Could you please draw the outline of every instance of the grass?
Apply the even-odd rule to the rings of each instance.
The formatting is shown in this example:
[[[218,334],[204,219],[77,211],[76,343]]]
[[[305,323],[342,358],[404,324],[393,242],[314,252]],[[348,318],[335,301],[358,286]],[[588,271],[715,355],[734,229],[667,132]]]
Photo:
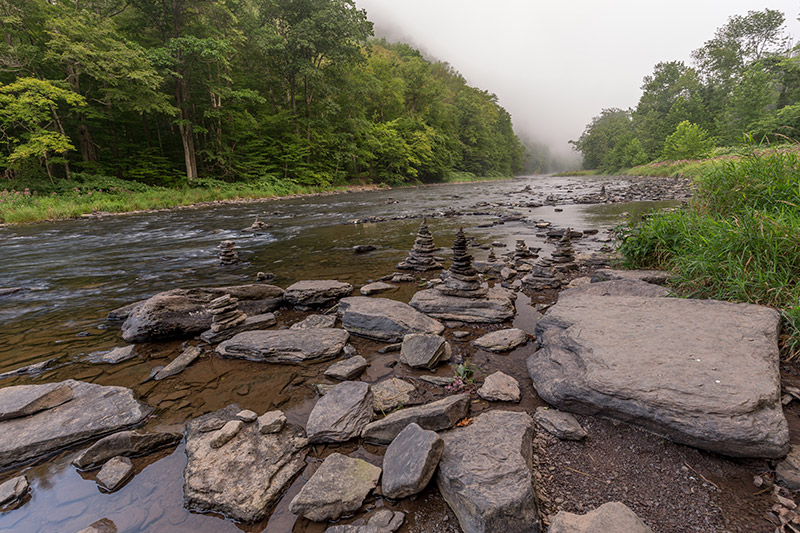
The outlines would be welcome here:
[[[604,173],[603,171],[596,169],[590,169],[588,170],[572,170],[564,171],[553,174],[553,176],[558,177],[588,176],[603,175]]]
[[[800,355],[800,178],[800,157],[797,150],[772,149],[718,161],[697,171],[695,196],[687,208],[653,215],[637,225],[621,228],[619,247],[627,266],[635,268],[658,268],[673,271],[675,287],[688,296],[767,305],[779,309],[783,317],[782,349],[785,358],[792,359]]]

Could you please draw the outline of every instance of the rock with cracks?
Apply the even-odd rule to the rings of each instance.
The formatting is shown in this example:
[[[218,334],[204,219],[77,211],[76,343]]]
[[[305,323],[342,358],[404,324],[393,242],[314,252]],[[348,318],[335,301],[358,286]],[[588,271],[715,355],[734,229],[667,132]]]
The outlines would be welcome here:
[[[287,425],[280,432],[264,434],[259,432],[257,423],[246,424],[233,439],[221,448],[211,448],[211,441],[215,432],[201,432],[200,428],[206,421],[216,418],[232,421],[241,408],[235,404],[221,410],[192,420],[187,426],[186,439],[187,464],[184,473],[184,500],[186,508],[193,511],[220,513],[235,520],[250,522],[263,520],[299,471],[305,467],[307,441],[298,427]]]
[[[499,352],[508,351],[526,343],[529,337],[526,332],[517,328],[511,328],[496,331],[486,334],[472,342],[473,345],[484,350],[495,352]]]
[[[0,396],[0,421],[29,416],[41,411],[51,409],[72,400],[74,395],[70,385],[66,383],[53,383],[35,386],[13,386],[2,389]]]
[[[515,313],[515,309],[513,295],[504,289],[496,288],[490,288],[485,296],[473,298],[446,295],[435,289],[428,289],[417,292],[408,303],[417,310],[438,319],[460,321],[472,323],[499,323],[513,317]]]
[[[366,426],[362,433],[363,438],[368,442],[380,444],[389,444],[409,423],[415,423],[424,429],[438,431],[450,428],[466,416],[469,408],[469,394],[459,394],[426,404],[402,409],[391,413],[382,419],[371,423]]]
[[[376,487],[382,469],[360,459],[352,458],[336,453],[330,454],[288,506],[291,512],[313,521],[335,520],[360,508],[370,491]]]
[[[393,512],[387,508],[382,508],[375,511],[372,515],[368,517],[366,525],[337,525],[327,528],[324,533],[393,533],[401,527],[405,519],[403,512]]]
[[[371,419],[373,414],[373,396],[367,383],[352,381],[346,381],[333,387],[330,391],[317,401],[309,416],[306,428],[308,438],[310,443],[325,442],[343,442],[358,436]]]
[[[533,415],[533,419],[544,429],[549,433],[562,440],[581,440],[588,436],[586,431],[575,418],[573,415],[558,410],[545,407],[538,407]]]
[[[131,475],[134,469],[131,461],[126,457],[118,456],[112,458],[105,463],[98,473],[96,477],[98,483],[110,492],[116,491]]]
[[[442,337],[438,335],[419,333],[404,336],[399,357],[400,361],[414,368],[434,369],[438,364],[450,360],[452,352],[450,344]]]
[[[432,477],[442,455],[444,442],[436,432],[423,429],[415,423],[411,423],[403,429],[388,447],[384,456],[383,465],[382,491],[385,496],[394,499],[404,498],[420,492],[427,486]]]
[[[5,507],[12,505],[20,500],[28,493],[30,486],[26,476],[19,476],[8,480],[0,484],[0,506]]]
[[[592,415],[599,414],[636,424],[680,443],[732,456],[778,458],[788,452],[788,428],[780,402],[778,335],[780,318],[777,312],[766,307],[706,300],[590,295],[565,291],[537,324],[536,333],[542,348],[528,359],[527,366],[535,388],[542,399],[562,410]]]
[[[521,394],[519,384],[516,379],[500,371],[498,371],[488,376],[478,391],[479,396],[484,399],[490,401],[496,401],[519,402],[521,398]]]
[[[216,352],[223,357],[239,358],[257,362],[278,363],[302,363],[308,361],[318,361],[331,359],[339,355],[350,337],[345,330],[330,328],[311,328],[313,329],[256,331],[241,333],[222,343],[216,348]]]
[[[445,327],[439,322],[419,312],[408,305],[398,301],[382,298],[362,297],[347,297],[340,301],[338,309],[344,328],[352,334],[376,340],[391,342],[400,342],[406,334],[419,333],[441,334]]]
[[[334,280],[303,280],[295,283],[288,287],[284,294],[285,300],[291,305],[300,309],[308,309],[314,307],[331,306],[339,299],[350,295],[354,289],[351,284]]]
[[[552,519],[549,533],[589,533],[618,531],[628,533],[653,533],[649,527],[625,505],[619,502],[609,502],[586,514],[580,515],[561,511]]]
[[[98,467],[110,459],[116,456],[134,457],[151,453],[166,447],[176,445],[182,438],[182,434],[166,432],[140,433],[127,430],[112,434],[97,441],[73,460],[73,465],[81,469],[90,469]]]
[[[333,364],[324,373],[325,376],[341,380],[351,380],[361,375],[368,365],[366,359],[360,355],[356,355]]]
[[[499,531],[513,533],[538,532],[538,517],[531,471],[532,451],[532,419],[525,413],[494,410],[487,412],[475,418],[473,424],[441,433],[445,444],[436,479],[441,494],[456,515],[462,530],[466,533],[489,533]]]

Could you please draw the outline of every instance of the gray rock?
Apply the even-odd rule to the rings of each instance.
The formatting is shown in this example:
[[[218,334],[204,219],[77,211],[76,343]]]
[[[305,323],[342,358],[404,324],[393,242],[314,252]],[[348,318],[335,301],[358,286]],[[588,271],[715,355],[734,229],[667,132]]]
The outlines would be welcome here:
[[[442,455],[444,447],[444,442],[436,432],[422,429],[419,425],[412,423],[403,429],[388,447],[385,453],[383,463],[383,470],[382,491],[385,496],[394,499],[404,498],[420,492],[427,486],[432,477]]]
[[[266,329],[275,325],[277,321],[273,313],[265,313],[253,316],[247,316],[243,322],[235,326],[223,329],[217,332],[210,329],[203,332],[200,336],[201,340],[210,344],[222,342],[231,338],[241,332],[260,330]]]
[[[73,390],[73,399],[54,408],[39,412],[29,417],[19,418],[0,422],[0,468],[2,468],[46,454],[98,435],[104,434],[137,424],[145,419],[152,409],[136,401],[132,390],[122,387],[104,386],[71,380],[62,381]],[[11,387],[0,389],[0,404],[7,392]],[[38,388],[44,385],[27,385],[23,387]]]
[[[453,333],[453,337],[457,339],[463,339],[471,335],[471,331],[454,331]]]
[[[49,369],[57,367],[57,358],[52,358],[46,360],[22,367],[0,374],[0,380],[12,377],[16,377],[24,375],[38,375]]]
[[[781,408],[777,342],[780,320],[777,311],[761,306],[702,300],[589,295],[564,291],[535,329],[542,348],[528,359],[527,366],[535,388],[542,399],[562,410],[592,415],[600,414],[636,424],[678,442],[732,456],[781,458],[788,450],[788,427]]]
[[[614,280],[591,283],[568,289],[571,294],[584,294],[602,296],[630,296],[653,297],[666,297],[674,295],[670,290],[663,286],[634,279],[620,279]]]
[[[245,409],[236,414],[236,418],[246,423],[251,423],[257,421],[258,415],[254,411]]]
[[[360,355],[356,355],[335,363],[326,369],[324,373],[325,376],[341,380],[351,380],[361,375],[368,365],[366,359]]]
[[[306,427],[309,442],[343,442],[358,436],[371,419],[373,412],[373,397],[368,384],[363,382],[346,381],[335,386],[316,403],[309,416]]]
[[[4,296],[30,290],[30,288],[24,287],[0,287],[0,296]]]
[[[424,333],[441,334],[444,329],[443,325],[437,321],[428,317],[402,302],[383,298],[355,297],[349,297],[340,301],[338,311],[341,317],[344,328],[352,334],[377,340],[389,342],[399,342],[407,333]]]
[[[426,404],[402,409],[391,413],[382,419],[369,424],[364,428],[362,435],[366,441],[379,444],[389,444],[409,423],[415,423],[424,429],[438,431],[450,428],[466,416],[469,408],[469,394],[459,394]]]
[[[592,533],[617,531],[628,533],[652,533],[651,529],[625,505],[619,502],[609,502],[584,515],[579,515],[562,511],[556,514],[552,519],[549,533]]]
[[[264,413],[257,420],[259,433],[264,434],[276,433],[282,430],[286,424],[287,420],[283,412],[279,410],[275,410]]]
[[[800,490],[800,446],[792,445],[786,458],[777,464],[775,469],[776,479],[784,484],[789,490]]]
[[[137,308],[144,304],[147,300],[145,299],[125,305],[119,308],[113,310],[109,312],[107,316],[107,320],[114,321],[123,321],[127,319]]]
[[[521,397],[520,389],[517,380],[499,371],[488,376],[478,391],[479,396],[485,400],[494,401],[498,401],[519,402]]]
[[[397,378],[390,378],[372,385],[371,388],[374,398],[373,403],[373,408],[376,413],[385,414],[401,406],[409,406],[412,402],[412,396],[416,391],[416,387],[412,384]]]
[[[436,479],[440,493],[456,515],[462,530],[467,533],[487,533],[499,531],[514,533],[538,531],[538,518],[531,471],[532,451],[532,419],[525,413],[494,410],[481,414],[470,425],[442,433],[445,444]]]
[[[277,363],[300,363],[308,361],[317,361],[330,359],[336,357],[342,350],[349,338],[349,334],[345,330],[330,328],[315,328],[313,329],[261,331],[256,331],[241,333],[222,343],[215,349],[218,354],[225,357],[239,358],[258,362]]]
[[[19,385],[4,388],[0,394],[0,421],[29,416],[41,411],[51,409],[73,399],[74,394],[68,383],[61,382],[34,386]]]
[[[217,512],[235,520],[246,522],[255,522],[264,519],[299,471],[305,467],[307,439],[302,436],[302,431],[295,426],[287,425],[278,433],[266,434],[259,433],[257,424],[249,424],[242,428],[237,438],[221,448],[212,448],[210,444],[214,434],[200,432],[199,428],[209,419],[232,419],[241,409],[235,404],[221,410],[195,419],[188,424],[186,436],[187,465],[184,471],[184,502],[187,509],[199,512]]]
[[[528,334],[523,330],[516,328],[511,328],[495,331],[487,334],[473,341],[472,344],[477,347],[492,352],[501,352],[511,350],[526,343],[528,339]]]
[[[417,310],[435,318],[446,320],[454,320],[472,323],[499,323],[513,317],[515,313],[514,301],[512,295],[506,290],[492,287],[485,296],[478,298],[468,298],[445,295],[435,289],[428,289],[417,292],[410,301],[410,305]]]
[[[135,344],[122,347],[116,347],[108,351],[100,351],[90,353],[86,360],[92,363],[98,363],[117,364],[133,358],[137,355],[134,352]]]
[[[326,328],[334,328],[336,321],[336,315],[323,315],[313,314],[308,316],[303,320],[292,325],[290,329],[296,330],[303,329]]]
[[[575,418],[575,417],[568,413],[544,407],[538,407],[533,415],[533,419],[544,429],[551,434],[562,440],[581,440],[588,436],[586,431]]]
[[[156,373],[153,377],[154,380],[158,381],[177,374],[181,372],[199,357],[202,355],[202,350],[195,346],[190,346],[177,357]]]
[[[409,334],[404,336],[399,357],[400,361],[414,368],[434,369],[441,362],[449,361],[452,351],[450,344],[441,336],[432,334],[416,333],[418,334]]]
[[[417,379],[426,383],[441,387],[445,387],[453,383],[453,377],[435,376],[419,376]]]
[[[222,428],[211,434],[211,439],[209,443],[210,447],[214,449],[221,448],[235,438],[244,426],[244,423],[240,420],[230,420],[224,424]]]
[[[110,492],[116,491],[132,474],[134,469],[131,461],[126,457],[118,456],[112,458],[105,463],[98,473],[96,477],[98,483]]]
[[[182,439],[182,434],[165,432],[141,433],[126,430],[115,433],[99,440],[79,455],[73,461],[73,465],[81,469],[92,469],[98,467],[113,457],[120,456],[133,457],[148,454],[167,447],[175,445]]]
[[[288,287],[284,294],[284,298],[290,305],[304,309],[313,307],[330,306],[337,300],[350,295],[353,290],[353,286],[348,283],[341,282],[334,280],[304,280],[295,283]]]
[[[8,480],[1,484],[0,485],[0,506],[6,507],[20,500],[27,494],[30,487],[27,478],[24,476],[19,476]]]
[[[282,302],[283,290],[275,286],[264,284],[246,285],[216,288],[175,289],[157,294],[132,309],[122,325],[122,337],[128,342],[145,342],[190,337],[210,329],[212,318],[205,305],[217,297],[229,294],[238,299],[239,309],[249,315],[256,315],[274,311]]]
[[[375,511],[367,520],[366,525],[337,525],[326,528],[325,533],[393,533],[401,527],[406,516],[401,512],[393,512],[389,509],[383,508]]]
[[[364,285],[360,289],[360,293],[365,296],[369,296],[378,293],[396,289],[398,287],[384,282],[375,282]]]
[[[663,285],[671,278],[671,273],[657,270],[627,270],[605,269],[598,269],[593,273],[591,281],[593,283],[612,280],[636,280],[652,284]]]
[[[289,508],[291,512],[313,521],[335,520],[360,508],[370,491],[376,487],[381,473],[381,469],[360,459],[352,458],[336,453],[330,454],[291,502]]]
[[[337,385],[334,384],[320,383],[311,384],[311,388],[320,396],[324,396]]]
[[[203,432],[210,432],[220,430],[224,425],[228,421],[220,418],[210,418],[205,421],[198,429],[198,431]]]
[[[82,530],[78,531],[78,533],[118,533],[118,529],[116,525],[111,519],[104,518],[95,522],[94,522]]]

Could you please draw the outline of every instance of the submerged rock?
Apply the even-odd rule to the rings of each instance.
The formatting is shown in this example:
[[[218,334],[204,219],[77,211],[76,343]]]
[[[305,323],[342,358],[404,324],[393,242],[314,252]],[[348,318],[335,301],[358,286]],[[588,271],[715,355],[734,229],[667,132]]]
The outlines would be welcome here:
[[[98,363],[117,364],[136,357],[136,354],[134,353],[135,345],[129,345],[122,347],[116,347],[110,350],[94,352],[90,353],[86,360],[92,363]]]
[[[295,283],[288,287],[283,296],[290,305],[303,309],[314,307],[329,306],[333,305],[338,299],[348,296],[353,292],[353,285],[335,280],[304,280]]]
[[[389,414],[382,419],[369,424],[364,428],[362,435],[365,441],[380,444],[389,444],[409,423],[415,423],[424,429],[438,431],[450,428],[466,416],[469,408],[469,394],[458,394],[431,403],[402,409]]]
[[[107,461],[99,471],[96,478],[98,483],[110,492],[116,491],[132,474],[134,469],[131,461],[127,457],[117,456]]]
[[[306,429],[309,442],[343,442],[358,436],[371,419],[373,414],[373,397],[368,384],[363,382],[346,381],[334,387],[316,403],[309,416]]]
[[[190,346],[153,376],[154,380],[158,381],[177,374],[181,372],[203,354],[202,350],[195,346]]]
[[[584,515],[579,515],[561,511],[552,519],[549,533],[591,533],[616,531],[628,533],[652,533],[651,529],[625,505],[619,502],[609,502]]]
[[[383,470],[382,491],[385,496],[394,499],[404,498],[420,492],[427,486],[432,477],[442,455],[444,447],[444,442],[436,432],[423,429],[415,423],[411,423],[403,429],[387,448],[383,462]]]
[[[330,328],[311,328],[313,329],[289,330],[252,331],[238,334],[217,346],[216,352],[223,357],[237,358],[260,362],[275,363],[300,363],[308,361],[319,361],[334,358],[342,351],[349,338],[349,334],[345,330]]]
[[[148,454],[167,447],[175,445],[182,439],[182,434],[165,432],[141,433],[126,430],[112,434],[97,441],[73,460],[72,464],[81,469],[90,469],[98,467],[110,459],[116,456],[134,457]]]
[[[397,286],[382,282],[373,282],[365,285],[361,287],[359,292],[363,295],[367,296],[378,293],[396,289]]]
[[[429,333],[438,335],[444,330],[444,326],[439,322],[426,316],[404,303],[398,301],[382,298],[360,297],[345,298],[340,301],[338,311],[341,317],[344,328],[351,333],[360,336],[388,342],[400,342],[406,334],[415,333]]]
[[[1,484],[0,485],[0,506],[7,507],[12,505],[22,499],[28,492],[30,488],[28,480],[25,476],[19,476],[8,480]]]

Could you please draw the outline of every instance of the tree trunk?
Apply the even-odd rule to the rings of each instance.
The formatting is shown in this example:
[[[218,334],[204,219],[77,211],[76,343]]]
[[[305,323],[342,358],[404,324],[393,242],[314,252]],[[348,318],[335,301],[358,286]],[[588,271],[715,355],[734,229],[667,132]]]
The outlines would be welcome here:
[[[186,106],[186,102],[188,99],[188,84],[182,72],[182,76],[176,82],[176,102],[181,114],[181,121],[179,124],[179,131],[181,136],[184,152],[187,179],[191,181],[198,177],[197,164],[192,125],[190,121],[190,114]]]
[[[98,155],[97,146],[94,142],[87,124],[84,121],[83,114],[78,118],[81,121],[78,127],[78,137],[82,160],[85,162],[94,161],[98,161]]]

